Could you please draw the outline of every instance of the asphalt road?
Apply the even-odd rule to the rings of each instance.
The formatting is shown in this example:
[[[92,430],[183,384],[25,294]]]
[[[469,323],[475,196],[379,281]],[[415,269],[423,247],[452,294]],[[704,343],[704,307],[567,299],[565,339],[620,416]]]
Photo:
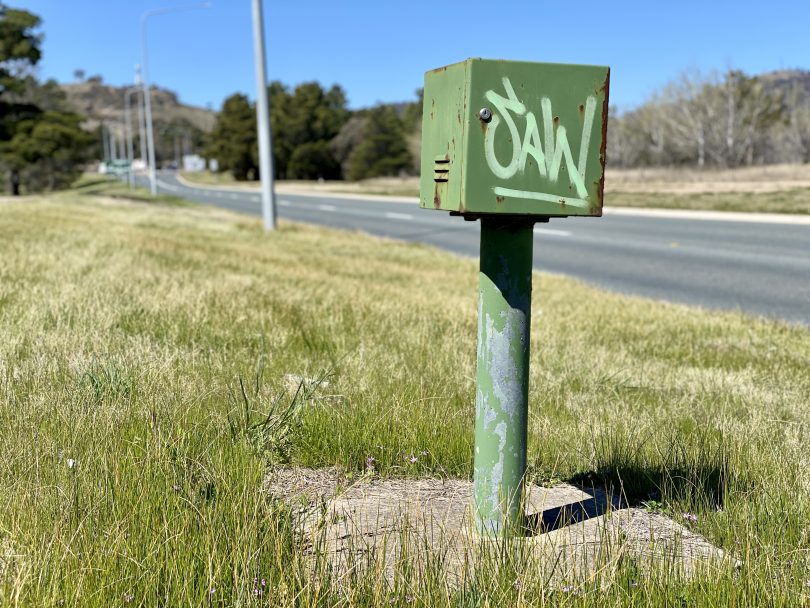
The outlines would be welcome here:
[[[625,215],[607,215],[601,218],[573,218],[552,220],[535,228],[534,267],[539,270],[563,274],[615,291],[712,308],[733,310],[810,325],[810,225]],[[478,257],[479,224],[437,211],[420,209],[418,205],[386,200],[282,193],[277,196],[279,218],[369,233],[376,235],[431,244],[465,256]],[[185,186],[172,173],[159,175],[160,191],[249,214],[260,215],[259,191],[219,190]]]

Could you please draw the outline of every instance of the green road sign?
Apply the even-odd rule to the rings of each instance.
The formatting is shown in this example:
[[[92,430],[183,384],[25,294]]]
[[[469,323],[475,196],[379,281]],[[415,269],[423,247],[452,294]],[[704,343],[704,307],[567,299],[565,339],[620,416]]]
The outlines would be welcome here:
[[[107,174],[119,176],[126,175],[130,172],[131,168],[130,161],[123,159],[113,160],[105,161],[106,171]]]
[[[609,83],[609,67],[599,67],[470,59],[425,74],[420,193],[420,206],[463,215],[467,219],[481,219],[474,471],[475,520],[480,533],[495,536],[518,534],[524,529],[522,507],[526,458],[532,274],[534,222],[569,216],[600,216],[602,212]]]
[[[497,214],[544,216],[601,215],[608,106],[609,68],[605,67],[469,59],[463,62],[434,70],[425,74],[420,195],[421,206],[472,215]]]

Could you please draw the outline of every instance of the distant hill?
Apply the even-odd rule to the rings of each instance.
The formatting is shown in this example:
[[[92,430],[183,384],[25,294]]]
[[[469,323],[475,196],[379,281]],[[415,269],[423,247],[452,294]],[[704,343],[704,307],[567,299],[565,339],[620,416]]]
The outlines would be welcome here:
[[[83,81],[59,85],[67,96],[68,103],[78,112],[86,117],[85,128],[94,129],[101,123],[105,123],[114,131],[121,129],[124,121],[124,94],[128,87],[117,87],[104,84],[99,77],[92,77]],[[216,113],[210,110],[181,103],[174,92],[152,86],[151,101],[154,122],[171,123],[184,120],[204,132],[209,132],[213,127],[215,121]],[[137,125],[137,105],[141,95],[132,95],[133,125]]]
[[[799,100],[810,100],[810,70],[792,69],[790,70],[781,70],[764,73],[758,77],[768,85],[768,86],[788,94],[795,91],[799,96]]]

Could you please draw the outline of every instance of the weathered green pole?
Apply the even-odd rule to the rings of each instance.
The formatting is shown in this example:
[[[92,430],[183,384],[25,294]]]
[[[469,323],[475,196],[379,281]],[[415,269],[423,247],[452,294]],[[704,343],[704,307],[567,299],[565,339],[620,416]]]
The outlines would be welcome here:
[[[420,207],[446,211],[469,220],[481,219],[480,276],[474,467],[474,514],[479,533],[489,536],[506,536],[524,533],[523,503],[527,435],[533,228],[535,222],[574,216],[602,216],[610,69],[606,67],[504,61],[473,58],[426,72],[423,97]]]
[[[526,468],[532,273],[533,227],[535,218],[484,217],[481,221],[478,325],[474,474],[474,492],[477,527],[480,533],[493,536],[519,534],[522,526],[523,481]]]

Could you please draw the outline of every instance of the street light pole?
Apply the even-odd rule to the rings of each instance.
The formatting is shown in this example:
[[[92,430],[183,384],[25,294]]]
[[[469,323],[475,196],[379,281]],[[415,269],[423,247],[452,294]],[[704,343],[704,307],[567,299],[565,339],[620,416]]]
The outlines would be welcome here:
[[[125,116],[126,144],[127,148],[126,152],[129,163],[128,178],[128,184],[131,188],[134,184],[134,176],[133,172],[134,152],[131,118],[131,96],[140,91],[140,87],[133,87],[125,91]]]
[[[253,12],[253,26],[257,88],[256,106],[260,164],[259,171],[261,181],[262,199],[262,212],[264,227],[266,231],[276,230],[276,215],[274,193],[270,119],[269,114],[264,43],[264,33],[261,0],[253,0],[252,4]]]
[[[147,46],[146,25],[149,18],[157,15],[201,8],[208,8],[212,5],[209,1],[197,4],[149,10],[143,13],[140,19],[142,60],[141,67],[142,83],[144,94],[144,99],[148,156],[148,169],[150,185],[150,191],[153,196],[157,194],[156,164],[151,105],[151,99],[148,75]]]
[[[146,128],[144,106],[144,97],[142,93],[141,97],[141,101],[138,105],[139,136],[140,158],[141,162],[146,166],[147,159]],[[142,87],[142,82],[140,66],[137,64],[136,68],[135,85],[140,88]]]

